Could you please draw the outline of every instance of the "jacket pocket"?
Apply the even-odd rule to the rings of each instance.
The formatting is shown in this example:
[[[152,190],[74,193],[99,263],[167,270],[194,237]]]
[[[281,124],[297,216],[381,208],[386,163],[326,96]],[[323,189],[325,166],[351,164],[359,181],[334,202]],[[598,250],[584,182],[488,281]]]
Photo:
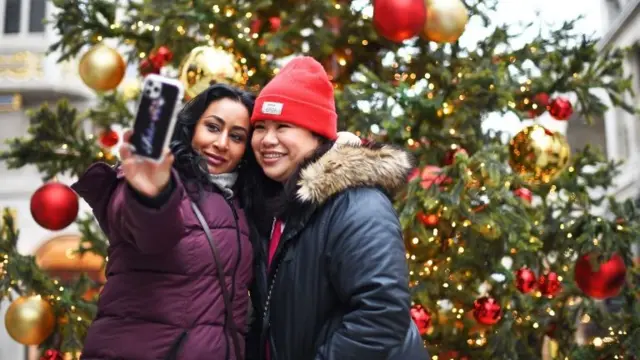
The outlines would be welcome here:
[[[343,316],[343,312],[337,309],[327,319],[318,333],[318,336],[315,340],[314,348],[316,353],[322,350],[335,331],[340,328],[342,322]]]

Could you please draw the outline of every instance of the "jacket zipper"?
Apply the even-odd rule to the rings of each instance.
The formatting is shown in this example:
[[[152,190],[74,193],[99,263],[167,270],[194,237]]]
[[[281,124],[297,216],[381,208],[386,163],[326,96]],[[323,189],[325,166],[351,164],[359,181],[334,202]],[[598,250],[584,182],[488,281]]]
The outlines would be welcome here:
[[[270,306],[272,297],[272,293],[274,288],[281,262],[279,262],[276,267],[268,287],[267,296],[263,309],[263,313],[262,318],[263,319],[262,328],[260,339],[261,353],[264,353],[264,346],[267,345],[267,340],[269,340],[268,344],[270,348],[272,348],[270,339],[268,339],[267,335],[270,328]],[[271,355],[272,360],[278,360],[272,350]]]
[[[283,246],[279,246],[274,255],[273,261],[277,261],[275,263],[275,267],[269,266],[267,257],[265,262],[267,282],[267,298],[265,302],[264,307],[263,318],[267,319],[266,318],[267,313],[269,308],[273,289],[275,285],[276,280],[279,269],[282,262],[279,258],[281,257],[281,254],[284,250],[284,243]],[[284,236],[284,233],[281,234],[281,240]],[[272,229],[272,234],[276,230]],[[268,256],[268,252],[264,255]],[[269,270],[274,269],[273,272]],[[274,264],[272,261],[272,265]]]
[[[268,331],[270,327],[270,309],[273,292],[276,283],[277,277],[282,261],[281,257],[284,252],[285,244],[283,246],[279,246],[274,255],[272,265],[275,264],[275,267],[268,266],[266,257],[265,257],[265,272],[267,279],[267,296],[263,308],[263,317],[262,315],[263,322],[260,343],[263,348],[266,343]],[[271,356],[272,360],[277,360],[277,354],[272,351]],[[263,256],[269,256],[267,251],[266,255],[263,249]],[[269,345],[271,348],[271,342],[269,338]],[[284,231],[281,236],[284,238]],[[264,348],[260,351],[264,353]],[[274,268],[273,272],[269,270]]]

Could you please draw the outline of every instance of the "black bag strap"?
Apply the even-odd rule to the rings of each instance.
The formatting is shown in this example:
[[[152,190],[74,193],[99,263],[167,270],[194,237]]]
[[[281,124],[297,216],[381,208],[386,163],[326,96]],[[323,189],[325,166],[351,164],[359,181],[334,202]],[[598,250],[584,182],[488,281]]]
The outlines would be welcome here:
[[[224,324],[230,326],[232,340],[234,345],[236,359],[240,359],[241,354],[240,349],[240,343],[238,337],[238,332],[237,327],[233,318],[231,300],[226,285],[222,263],[218,250],[215,244],[209,227],[205,219],[197,205],[191,200],[191,206],[205,233],[209,243],[214,259],[220,284],[223,299],[225,308],[225,316],[226,320]]]

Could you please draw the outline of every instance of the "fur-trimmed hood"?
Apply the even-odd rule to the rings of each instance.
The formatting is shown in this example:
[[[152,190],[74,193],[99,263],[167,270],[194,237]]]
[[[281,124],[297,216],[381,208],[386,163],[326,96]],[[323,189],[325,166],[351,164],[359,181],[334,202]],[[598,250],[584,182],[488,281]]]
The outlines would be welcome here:
[[[361,145],[345,144],[336,144],[329,142],[319,146],[313,154],[302,163],[284,184],[280,184],[266,177],[256,162],[257,173],[244,175],[247,181],[244,202],[249,217],[260,233],[268,234],[271,228],[273,217],[287,219],[289,229],[293,223],[302,227],[312,214],[328,200],[338,194],[352,188],[365,187],[376,187],[384,191],[391,198],[407,183],[407,178],[414,165],[413,156],[405,150],[389,145],[370,143]],[[254,166],[248,166],[247,171],[251,170]]]
[[[315,160],[308,163],[301,169],[297,183],[298,187],[296,194],[297,200],[303,203],[311,203],[319,206],[332,196],[350,188],[371,186],[383,188],[390,196],[406,184],[406,179],[413,166],[412,157],[408,152],[390,145],[372,144],[360,146],[346,145],[339,145],[334,147]]]

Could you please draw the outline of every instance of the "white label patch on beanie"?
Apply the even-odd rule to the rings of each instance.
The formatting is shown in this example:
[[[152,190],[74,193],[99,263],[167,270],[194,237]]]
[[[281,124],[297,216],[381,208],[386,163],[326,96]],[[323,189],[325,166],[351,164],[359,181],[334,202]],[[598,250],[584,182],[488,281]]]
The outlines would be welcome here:
[[[272,102],[264,102],[261,110],[263,114],[277,115],[281,115],[282,113],[284,103]]]

